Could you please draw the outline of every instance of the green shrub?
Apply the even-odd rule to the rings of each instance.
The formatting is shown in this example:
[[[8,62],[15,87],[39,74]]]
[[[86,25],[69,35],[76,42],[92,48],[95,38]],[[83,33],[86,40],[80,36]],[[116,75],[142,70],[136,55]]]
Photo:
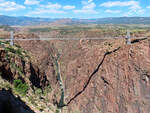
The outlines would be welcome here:
[[[59,113],[59,111],[60,110],[56,109],[55,113]]]
[[[49,85],[45,87],[44,90],[43,95],[45,96],[52,91],[52,87]]]
[[[52,29],[50,27],[46,27],[44,28],[32,28],[28,30],[31,32],[50,32]]]
[[[42,90],[39,88],[38,87],[35,91],[35,94],[40,95],[38,96],[42,95]]]
[[[21,94],[26,95],[27,91],[28,91],[29,87],[27,84],[22,82],[22,80],[18,79],[16,80],[14,80],[14,86],[16,91]]]

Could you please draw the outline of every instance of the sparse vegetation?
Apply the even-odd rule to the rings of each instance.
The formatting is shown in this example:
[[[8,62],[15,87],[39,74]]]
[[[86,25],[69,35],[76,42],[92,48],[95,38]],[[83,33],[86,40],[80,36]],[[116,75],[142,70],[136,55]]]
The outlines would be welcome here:
[[[23,95],[26,95],[27,91],[28,91],[29,87],[27,84],[22,82],[22,80],[18,79],[13,81],[15,82],[13,83],[14,85],[15,90],[19,93]]]
[[[95,37],[113,37],[111,38],[118,37],[125,37],[126,35],[127,29],[131,31],[131,36],[135,37],[144,36],[150,36],[150,26],[148,25],[139,25],[125,24],[127,25],[119,24],[116,25],[112,24],[94,24],[84,25],[80,24],[78,25],[70,25],[60,26],[54,27],[56,26],[50,27],[43,27],[37,26],[32,28],[28,28],[29,30],[29,32],[38,33],[40,33],[41,37],[42,35],[44,36],[56,38],[61,37],[61,38],[66,37],[70,38],[71,37],[77,38]],[[84,37],[83,36],[84,34]]]
[[[57,108],[55,113],[59,113],[59,110]]]
[[[0,25],[0,29],[4,29],[4,31],[10,31],[15,30],[13,28],[8,25]]]
[[[20,47],[12,46],[9,45],[9,42],[1,42],[0,40],[0,45],[3,49],[4,48],[6,55],[5,53],[5,58],[6,60],[9,64],[11,69],[17,70],[15,71],[20,75],[18,76],[23,76],[24,75],[23,70],[20,66],[15,60],[16,59],[20,59],[21,61],[25,61],[30,58],[27,52],[21,48]]]
[[[29,31],[32,32],[50,32],[52,29],[50,27],[46,27],[44,28],[30,28]]]

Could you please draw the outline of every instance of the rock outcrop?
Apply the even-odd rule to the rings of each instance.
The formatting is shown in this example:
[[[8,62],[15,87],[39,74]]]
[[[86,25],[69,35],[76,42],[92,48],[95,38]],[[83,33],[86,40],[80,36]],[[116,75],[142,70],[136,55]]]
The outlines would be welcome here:
[[[10,46],[8,42],[1,42],[0,40],[0,108],[1,112],[0,113],[30,113],[30,111],[27,111],[21,107],[25,107],[17,103],[20,102],[14,97],[17,96],[17,95],[26,102],[28,106],[29,106],[37,112],[43,111],[47,112],[49,111],[50,113],[50,106],[52,109],[53,105],[48,102],[47,99],[47,92],[51,92],[51,87],[47,85],[49,84],[45,75],[42,75],[39,70],[39,67],[34,60],[34,59],[31,54],[26,51],[22,48],[16,45],[12,46]],[[12,91],[12,92],[4,90],[1,91],[2,88],[9,89],[13,90]],[[7,111],[7,107],[9,107],[13,108]],[[9,104],[8,106],[6,105]]]

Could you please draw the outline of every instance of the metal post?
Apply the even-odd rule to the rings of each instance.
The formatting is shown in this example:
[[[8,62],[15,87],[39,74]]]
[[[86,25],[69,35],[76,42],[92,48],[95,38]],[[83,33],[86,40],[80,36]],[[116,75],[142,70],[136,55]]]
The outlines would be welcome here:
[[[10,45],[13,46],[14,45],[13,40],[14,39],[13,35],[13,31],[11,31],[10,34]]]
[[[126,40],[126,44],[131,44],[131,39],[130,32],[131,31],[127,30]]]

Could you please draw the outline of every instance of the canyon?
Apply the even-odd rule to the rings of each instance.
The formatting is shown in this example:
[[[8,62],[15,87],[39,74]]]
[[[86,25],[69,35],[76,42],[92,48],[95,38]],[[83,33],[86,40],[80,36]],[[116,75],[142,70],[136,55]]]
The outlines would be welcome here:
[[[96,41],[91,40],[69,41],[36,41],[14,41],[17,46],[13,48],[18,48],[18,46],[24,50],[26,54],[31,58],[25,57],[24,63],[17,57],[11,57],[12,61],[16,63],[20,67],[24,70],[22,79],[29,85],[29,89],[26,96],[19,95],[22,101],[24,101],[34,112],[39,113],[55,113],[60,111],[64,113],[150,113],[150,93],[149,95],[150,89],[150,39],[146,38],[142,40],[136,39],[132,39],[132,43],[129,45],[125,44],[125,39],[96,40]],[[10,67],[9,62],[5,60],[5,49],[0,49],[0,68],[2,78],[0,80],[6,82],[0,82],[4,84],[0,87],[7,89],[5,84],[8,83],[12,89],[13,81],[19,78],[18,72],[13,71]],[[62,94],[58,79],[56,67],[52,56],[56,57],[59,53],[60,56],[58,62],[62,80],[62,84],[64,88],[64,106],[58,106]],[[29,97],[35,98],[34,103],[27,100],[31,98]],[[40,89],[41,93],[37,93]],[[0,99],[4,96],[0,95]],[[48,87],[51,89],[47,91]],[[15,96],[19,94],[14,93]]]

